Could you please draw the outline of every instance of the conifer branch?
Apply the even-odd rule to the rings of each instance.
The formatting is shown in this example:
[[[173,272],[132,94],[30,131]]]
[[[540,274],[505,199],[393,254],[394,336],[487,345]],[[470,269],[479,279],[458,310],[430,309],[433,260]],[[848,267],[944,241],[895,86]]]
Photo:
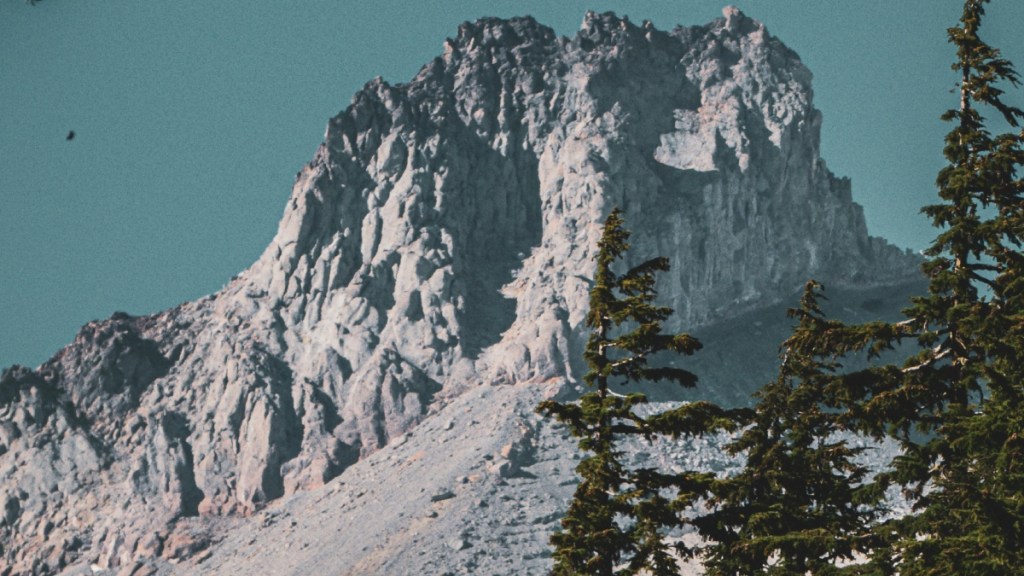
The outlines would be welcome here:
[[[937,346],[931,349],[931,353],[926,360],[918,364],[901,368],[901,371],[905,374],[918,371],[930,366],[939,361],[952,355],[952,349],[939,346]]]

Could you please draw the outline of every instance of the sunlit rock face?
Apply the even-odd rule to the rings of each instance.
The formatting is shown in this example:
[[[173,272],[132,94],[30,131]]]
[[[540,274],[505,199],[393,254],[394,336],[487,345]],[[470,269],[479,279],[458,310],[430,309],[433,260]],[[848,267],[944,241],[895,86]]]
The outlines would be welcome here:
[[[251,514],[271,501],[329,481],[479,385],[530,385],[579,381],[589,283],[601,222],[613,207],[620,206],[633,233],[631,259],[668,255],[674,268],[659,280],[660,295],[677,312],[670,329],[700,329],[783,301],[810,277],[854,289],[904,283],[916,275],[915,259],[867,233],[861,209],[851,201],[849,181],[833,176],[819,157],[820,113],[812,106],[811,74],[792,51],[739,11],[727,9],[723,18],[704,26],[662,31],[608,14],[587,14],[577,35],[567,39],[529,18],[468,22],[408,84],[369,82],[329,124],[314,159],[300,171],[274,239],[258,261],[214,295],[144,318],[120,315],[85,326],[74,342],[36,370],[10,368],[0,381],[0,562],[14,573],[53,572],[76,562],[129,567],[139,558],[189,558],[208,545],[213,517]]]

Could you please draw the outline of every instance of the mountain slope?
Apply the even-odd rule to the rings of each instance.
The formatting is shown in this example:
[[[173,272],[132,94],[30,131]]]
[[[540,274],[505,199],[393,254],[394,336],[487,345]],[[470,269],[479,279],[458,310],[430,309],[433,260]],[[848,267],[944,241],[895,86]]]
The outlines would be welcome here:
[[[0,487],[4,564],[14,573],[48,573],[79,562],[131,568],[139,558],[192,559],[220,532],[218,518],[250,515],[283,496],[318,488],[426,421],[494,385],[509,385],[494,394],[530,404],[543,386],[569,394],[579,375],[589,273],[603,215],[620,205],[633,232],[633,259],[669,255],[675,268],[658,283],[665,302],[678,312],[669,330],[710,328],[787,300],[809,276],[853,291],[916,281],[917,260],[867,233],[861,209],[851,201],[849,182],[831,175],[817,153],[821,114],[812,107],[811,75],[793,52],[738,10],[727,9],[723,18],[706,25],[665,32],[607,14],[588,14],[575,38],[561,38],[530,18],[466,22],[411,82],[395,86],[373,79],[330,124],[314,159],[299,173],[276,236],[259,260],[216,294],[146,318],[120,315],[84,326],[75,341],[35,371],[15,366],[0,377]],[[443,457],[463,458],[472,445],[454,441],[442,451],[424,451],[424,470],[437,470]],[[734,403],[759,376],[726,392],[707,394]],[[725,356],[705,364],[708,371],[730,364]]]

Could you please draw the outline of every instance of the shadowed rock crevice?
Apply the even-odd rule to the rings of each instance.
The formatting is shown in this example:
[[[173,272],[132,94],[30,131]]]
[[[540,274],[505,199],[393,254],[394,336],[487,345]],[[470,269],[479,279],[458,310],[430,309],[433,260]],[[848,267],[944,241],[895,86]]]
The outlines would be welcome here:
[[[492,181],[493,185],[486,193],[473,197],[464,208],[476,211],[477,217],[472,219],[470,228],[457,241],[467,248],[465,256],[454,263],[453,272],[465,287],[465,307],[459,318],[462,327],[462,345],[465,356],[476,358],[481,350],[499,341],[504,331],[508,329],[516,318],[516,302],[502,294],[501,289],[513,279],[523,260],[541,242],[542,226],[537,160],[523,152],[510,159],[491,151],[472,168],[466,179]]]
[[[253,502],[257,505],[261,505],[272,499],[278,498],[285,493],[282,469],[286,463],[300,453],[303,436],[302,422],[297,413],[292,395],[292,373],[287,364],[272,356],[265,356],[266,364],[264,369],[266,389],[269,393],[267,408],[269,412],[266,422],[267,449],[257,490],[253,495]]]
[[[181,454],[174,462],[173,471],[180,484],[180,507],[182,516],[197,516],[199,503],[203,500],[205,494],[197,487],[194,471],[194,457],[192,448],[188,441],[190,432],[187,420],[181,413],[169,413],[161,416],[160,427],[167,441],[169,452]]]

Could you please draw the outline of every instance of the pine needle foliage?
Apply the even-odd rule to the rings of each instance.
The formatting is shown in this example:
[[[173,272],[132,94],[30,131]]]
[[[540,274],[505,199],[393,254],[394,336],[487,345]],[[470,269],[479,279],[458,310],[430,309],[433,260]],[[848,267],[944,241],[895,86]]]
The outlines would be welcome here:
[[[821,286],[812,281],[806,285],[799,308],[789,310],[789,317],[799,320],[791,336],[782,346],[779,376],[756,394],[756,403],[750,425],[725,448],[729,453],[746,455],[746,466],[736,475],[714,483],[713,511],[697,521],[703,536],[713,543],[704,551],[706,575],[712,576],[789,575],[793,576],[842,574],[836,563],[855,559],[854,553],[865,553],[874,514],[882,495],[867,480],[869,469],[856,459],[864,448],[852,447],[840,432],[844,429],[834,384],[838,362],[819,356],[818,345],[825,334],[842,325],[826,319],[819,306]]]
[[[663,334],[661,325],[674,312],[671,308],[656,305],[655,273],[670,269],[667,258],[653,258],[620,274],[613,269],[629,249],[629,233],[623,226],[621,211],[615,208],[607,218],[598,246],[597,265],[586,324],[590,332],[584,355],[590,369],[583,379],[590,389],[576,402],[545,401],[538,406],[538,412],[557,418],[578,441],[579,448],[588,454],[575,469],[581,480],[562,523],[562,530],[551,537],[555,562],[553,576],[622,576],[640,574],[663,576],[678,574],[676,556],[690,556],[693,552],[680,543],[668,544],[665,533],[688,522],[682,513],[704,495],[714,475],[696,472],[668,473],[649,468],[632,469],[625,464],[618,443],[627,436],[696,435],[721,427],[734,428],[735,415],[708,403],[687,404],[678,409],[644,418],[635,409],[648,401],[642,393],[618,394],[610,385],[642,381],[662,381],[689,388],[695,386],[697,377],[689,371],[669,366],[653,367],[648,364],[652,355],[666,351],[688,356],[700,348],[700,343],[688,334]]]
[[[1024,112],[1004,102],[1003,85],[1019,86],[1019,78],[1010,63],[978,36],[988,0],[966,0],[959,25],[947,31],[958,56],[952,68],[960,73],[959,105],[942,116],[954,125],[944,141],[947,164],[938,174],[939,203],[922,208],[939,230],[922,267],[930,282],[927,293],[913,299],[903,322],[844,326],[836,322],[820,331],[810,351],[822,358],[866,351],[872,357],[904,340],[916,341],[921,350],[901,365],[887,364],[835,376],[822,389],[828,402],[836,404],[842,426],[879,438],[890,437],[900,442],[903,452],[872,482],[875,492],[896,485],[915,503],[908,516],[874,525],[862,551],[869,554],[871,563],[851,569],[857,573],[911,576],[1020,574],[1024,565],[1024,254],[1020,251],[1024,230],[1024,182],[1019,176],[1024,157],[1024,135],[1019,128]],[[1012,131],[993,136],[982,111],[993,111]]]
[[[806,292],[778,379],[760,392],[753,424],[729,448],[749,456],[745,471],[714,486],[719,507],[701,526],[717,542],[708,549],[708,574],[839,574],[921,576],[973,575],[996,576],[1024,574],[1024,256],[1020,247],[1024,236],[1024,133],[1019,129],[1024,112],[1005,102],[1003,88],[1021,84],[1013,66],[979,36],[987,0],[966,0],[958,26],[947,31],[958,55],[952,68],[960,74],[959,105],[942,116],[953,125],[944,142],[946,165],[937,176],[939,203],[922,208],[939,230],[922,267],[929,281],[927,293],[913,299],[903,322],[848,325],[822,317],[811,288]],[[831,430],[852,430],[878,438],[894,438],[903,451],[874,479],[854,463],[855,452],[829,435]],[[858,353],[873,358],[905,341],[917,342],[920,351],[901,364],[882,363],[859,371],[843,371],[837,361]],[[888,487],[898,487],[915,505],[910,514],[893,520],[877,521],[881,496]],[[993,136],[983,112],[993,112],[1011,131]],[[833,563],[857,552],[860,563],[837,568]]]
[[[928,441],[916,442],[907,434],[901,435],[906,449],[891,478],[918,498],[916,513],[894,524],[898,534],[888,559],[902,575],[972,574],[977,575],[1019,574],[1024,564],[1024,354],[1024,260],[1020,247],[1024,230],[1024,183],[1019,176],[1024,157],[1021,109],[1005,104],[1001,85],[1019,86],[1019,78],[1011,64],[979,36],[986,0],[966,0],[959,26],[948,29],[949,41],[957,47],[957,60],[952,67],[960,73],[960,105],[942,117],[954,126],[944,141],[947,164],[936,178],[941,202],[922,209],[942,231],[928,251],[923,269],[930,279],[929,294],[915,299],[906,314],[925,350],[903,367],[891,389],[881,388],[865,405],[865,414],[902,431],[914,427],[925,434]],[[993,136],[986,127],[985,108],[994,112],[1015,131]]]

